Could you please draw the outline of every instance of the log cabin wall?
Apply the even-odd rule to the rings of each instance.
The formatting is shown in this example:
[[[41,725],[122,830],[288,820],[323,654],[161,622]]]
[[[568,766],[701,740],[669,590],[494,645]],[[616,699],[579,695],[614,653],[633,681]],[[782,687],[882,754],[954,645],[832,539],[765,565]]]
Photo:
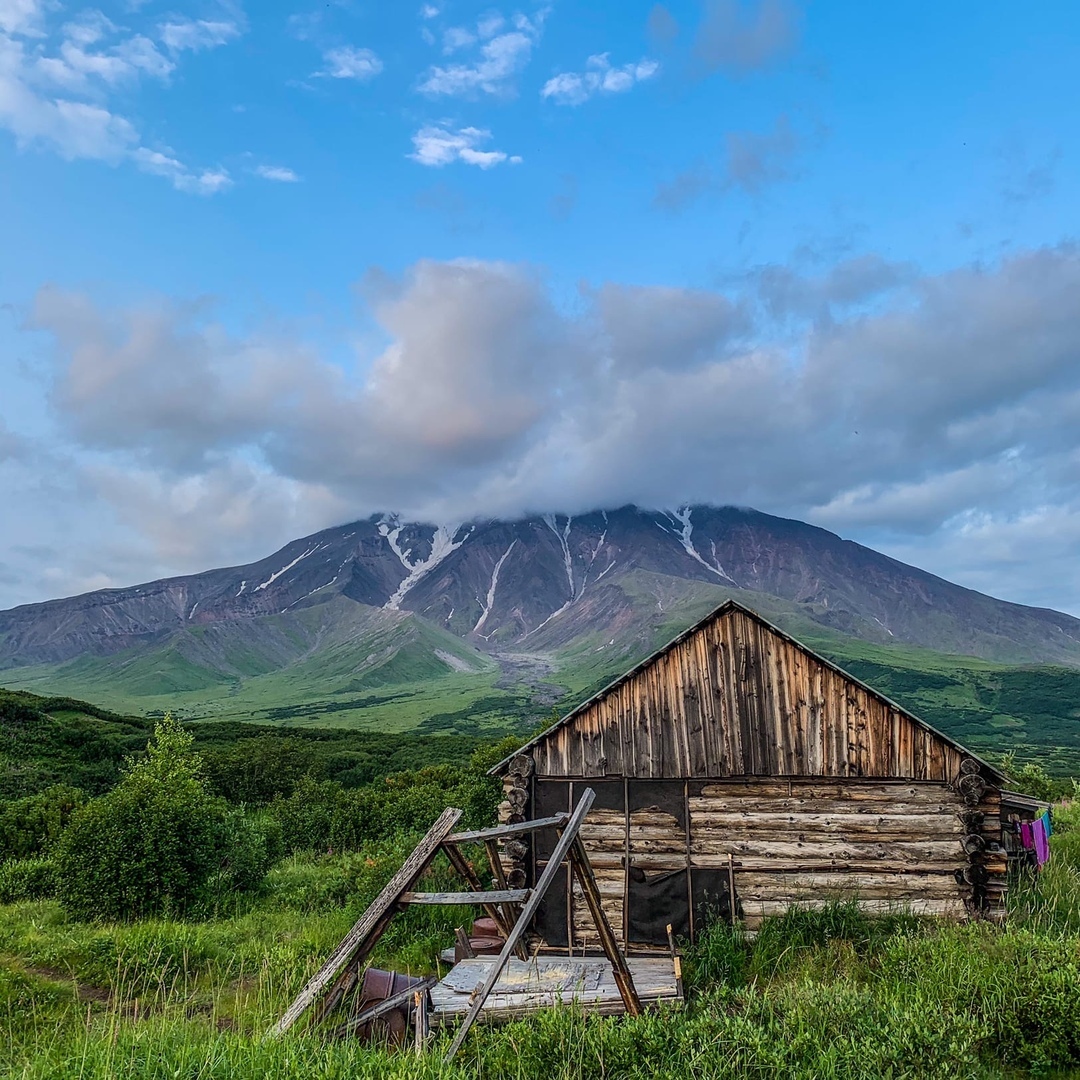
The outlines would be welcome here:
[[[1000,827],[1000,774],[942,735],[731,601],[525,748],[534,764],[529,811],[539,817],[572,806],[583,787],[592,786],[599,795],[582,831],[611,924],[628,948],[663,944],[666,921],[679,933],[694,935],[707,917],[732,917],[731,886],[735,886],[735,912],[750,928],[793,903],[820,903],[831,897],[855,895],[871,911],[903,905],[917,912],[947,916],[1001,913],[1007,872]],[[595,946],[596,934],[579,893],[563,885],[559,899],[549,904],[543,932],[550,944],[577,949]],[[540,847],[531,860],[533,876],[545,865]]]
[[[864,909],[876,912],[902,908],[921,914],[960,918],[969,915],[1000,916],[1005,902],[1006,854],[992,849],[1000,840],[998,791],[989,787],[974,807],[949,784],[865,779],[838,781],[755,778],[700,780],[643,784],[636,799],[631,781],[535,781],[544,791],[545,814],[554,806],[571,807],[585,786],[593,786],[605,804],[590,811],[581,834],[595,871],[605,912],[621,943],[631,949],[664,945],[666,924],[671,922],[677,935],[693,937],[707,920],[731,917],[729,881],[734,887],[737,916],[748,930],[793,904],[817,907],[831,899],[856,897]],[[544,935],[550,944],[578,951],[598,947],[598,937],[577,884],[567,899],[564,885],[550,918],[559,929]],[[547,862],[540,851],[533,872],[537,877]]]

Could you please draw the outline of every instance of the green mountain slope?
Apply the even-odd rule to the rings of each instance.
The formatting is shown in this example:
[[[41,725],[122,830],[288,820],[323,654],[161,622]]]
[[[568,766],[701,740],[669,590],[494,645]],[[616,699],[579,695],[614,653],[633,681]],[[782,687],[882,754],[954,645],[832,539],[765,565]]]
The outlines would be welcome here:
[[[158,643],[107,656],[4,672],[5,682],[16,687],[94,700],[119,712],[154,716],[168,709],[191,720],[252,721],[294,727],[351,729],[385,733],[452,734],[485,737],[531,729],[555,708],[565,710],[583,700],[731,595],[975,751],[1038,758],[1057,773],[1080,772],[1080,670],[1046,665],[1011,665],[897,644],[876,644],[827,628],[790,599],[637,569],[595,588],[554,632],[543,630],[509,651],[487,653],[416,614],[373,608],[336,596],[321,604],[255,620],[240,619],[187,627]]]
[[[266,802],[277,792],[287,794],[305,773],[355,787],[396,772],[465,761],[483,740],[476,736],[440,735],[418,738],[415,732],[399,735],[342,728],[310,728],[237,722],[193,724],[192,729],[210,780],[217,790],[235,801]],[[125,759],[143,752],[154,724],[151,719],[122,716],[81,701],[0,689],[0,801],[30,795],[60,783],[92,795],[103,793],[115,784]]]

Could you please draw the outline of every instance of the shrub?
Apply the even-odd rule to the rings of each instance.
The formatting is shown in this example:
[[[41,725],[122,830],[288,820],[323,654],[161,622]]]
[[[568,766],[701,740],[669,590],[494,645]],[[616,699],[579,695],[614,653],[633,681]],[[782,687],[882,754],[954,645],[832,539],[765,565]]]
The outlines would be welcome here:
[[[1058,795],[1062,782],[1053,780],[1040,763],[1028,762],[1022,765],[1017,762],[1015,752],[1010,751],[1001,757],[1001,767],[1015,789],[1040,800],[1051,801]]]
[[[315,746],[300,739],[264,736],[242,740],[228,749],[208,751],[204,755],[207,777],[214,792],[236,803],[262,806],[279,796],[288,797],[303,777],[317,770]]]
[[[453,805],[464,811],[462,822],[465,827],[491,824],[494,818],[499,796],[497,783],[472,766],[465,768],[447,765],[438,765],[392,775],[362,789],[346,790],[337,781],[319,781],[309,776],[300,780],[289,797],[275,799],[266,812],[279,829],[284,851],[356,851],[367,842],[384,840],[401,833],[424,832],[447,806]]]
[[[85,802],[85,797],[79,789],[65,785],[55,785],[37,794],[18,799],[0,800],[0,859],[23,859],[44,854],[58,838],[73,814]]]
[[[48,899],[54,897],[56,890],[56,877],[54,864],[48,859],[35,858],[31,859],[9,860],[0,864],[0,904],[18,903],[22,901]]]
[[[144,759],[127,763],[122,780],[111,792],[77,810],[56,847],[58,896],[68,913],[82,919],[122,920],[156,914],[176,915],[204,910],[225,890],[250,888],[264,876],[268,862],[265,839],[258,837],[257,829],[211,793],[202,775],[202,761],[192,748],[192,737],[168,716],[156,728]]]

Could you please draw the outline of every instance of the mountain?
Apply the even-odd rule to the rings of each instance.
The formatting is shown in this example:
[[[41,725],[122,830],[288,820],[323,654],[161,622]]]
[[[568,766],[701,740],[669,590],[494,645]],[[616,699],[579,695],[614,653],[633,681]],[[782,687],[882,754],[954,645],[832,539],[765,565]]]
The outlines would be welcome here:
[[[937,654],[954,654],[948,664],[986,680],[996,664],[1050,664],[1080,669],[1080,621],[1065,614],[1004,602],[960,587],[814,526],[741,508],[697,506],[662,512],[630,506],[578,516],[552,515],[435,526],[382,515],[298,539],[260,562],[0,611],[0,679],[9,685],[86,696],[115,708],[142,711],[173,707],[192,715],[369,725],[391,730],[473,730],[525,722],[596,687],[725,598],[732,595],[842,662],[925,672],[939,665]],[[987,692],[966,696],[976,710],[993,710]]]
[[[302,654],[340,644],[337,619],[324,628],[309,619],[285,623],[271,618],[352,600],[358,630],[397,627],[410,611],[458,639],[485,650],[512,647],[541,652],[566,645],[585,633],[618,635],[638,622],[643,605],[663,610],[665,593],[705,585],[718,593],[764,594],[784,602],[810,622],[870,641],[896,641],[947,652],[1015,662],[1046,661],[1080,665],[1080,621],[1065,614],[1000,601],[958,586],[813,526],[740,508],[687,507],[672,513],[628,507],[576,517],[550,516],[439,527],[377,517],[296,540],[260,562],[0,611],[0,668],[59,662],[160,644],[179,633],[203,627],[199,647],[243,675],[272,670]],[[218,628],[256,621],[260,630],[244,634],[244,656],[228,657],[233,644]]]

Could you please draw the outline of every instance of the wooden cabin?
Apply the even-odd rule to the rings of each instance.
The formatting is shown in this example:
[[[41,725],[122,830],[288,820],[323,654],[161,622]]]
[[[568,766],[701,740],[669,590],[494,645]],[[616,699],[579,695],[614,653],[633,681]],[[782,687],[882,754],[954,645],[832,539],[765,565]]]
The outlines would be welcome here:
[[[947,917],[994,916],[1002,911],[1007,874],[1000,813],[1001,772],[737,602],[728,601],[492,769],[504,782],[503,822],[544,817],[571,809],[585,786],[598,794],[582,832],[611,924],[629,951],[667,945],[667,925],[691,939],[709,918],[740,918],[749,929],[791,905],[852,896],[873,912],[898,907]],[[568,895],[565,876],[537,915],[535,928],[549,948],[583,950],[597,946],[596,933],[576,886]],[[545,864],[553,840],[538,832],[531,846],[519,840],[505,845],[502,860],[511,880],[531,885]]]

